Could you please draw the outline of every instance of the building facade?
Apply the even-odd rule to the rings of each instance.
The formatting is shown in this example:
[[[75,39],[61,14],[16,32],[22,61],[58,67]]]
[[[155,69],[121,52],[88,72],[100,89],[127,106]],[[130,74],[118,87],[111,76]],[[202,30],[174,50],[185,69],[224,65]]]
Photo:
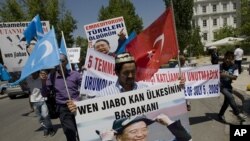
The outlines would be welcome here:
[[[239,27],[241,23],[240,22],[240,13],[239,15],[240,9],[240,0],[194,0],[194,5],[193,10],[194,14],[193,18],[193,22],[195,25],[200,27],[201,37],[202,35],[202,41],[204,45],[208,43],[210,43],[214,41],[214,36],[219,29],[225,25],[235,27]]]

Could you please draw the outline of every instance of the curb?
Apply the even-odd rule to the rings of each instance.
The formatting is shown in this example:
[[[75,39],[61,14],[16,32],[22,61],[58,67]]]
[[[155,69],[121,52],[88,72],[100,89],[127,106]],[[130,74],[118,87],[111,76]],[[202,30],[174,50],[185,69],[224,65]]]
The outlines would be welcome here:
[[[0,95],[0,99],[3,99],[9,96],[6,94],[2,94],[4,95]]]

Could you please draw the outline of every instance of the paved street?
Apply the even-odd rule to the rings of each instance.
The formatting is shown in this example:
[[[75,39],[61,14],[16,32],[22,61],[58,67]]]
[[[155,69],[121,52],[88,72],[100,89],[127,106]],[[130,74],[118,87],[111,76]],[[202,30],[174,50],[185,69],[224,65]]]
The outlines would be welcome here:
[[[12,100],[8,98],[3,98],[5,99],[0,99],[0,105],[1,109],[0,114],[0,123],[1,127],[0,132],[0,141],[17,141],[15,140],[24,141],[44,141],[42,140],[51,141],[66,141],[66,140],[62,132],[62,129],[59,123],[59,120],[52,120],[54,126],[58,129],[56,135],[53,137],[48,136],[47,138],[43,138],[43,131],[38,122],[38,119],[33,112],[29,115],[25,115],[30,109],[28,103],[28,98],[20,98]]]

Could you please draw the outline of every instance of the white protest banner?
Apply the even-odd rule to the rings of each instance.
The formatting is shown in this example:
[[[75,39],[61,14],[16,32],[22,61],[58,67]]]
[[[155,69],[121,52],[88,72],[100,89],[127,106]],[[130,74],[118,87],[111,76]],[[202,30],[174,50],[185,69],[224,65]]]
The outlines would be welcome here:
[[[72,63],[79,63],[80,56],[80,52],[81,48],[80,47],[76,47],[74,48],[67,48],[67,53],[69,58],[69,62]]]
[[[153,141],[156,140],[172,141],[175,137],[178,138],[178,136],[175,136],[170,132],[171,128],[167,128],[166,125],[161,124],[154,121],[154,120],[158,115],[162,114],[169,117],[174,123],[171,124],[175,130],[176,128],[176,124],[180,123],[179,125],[184,127],[189,132],[189,124],[188,115],[186,109],[186,105],[182,89],[175,83],[170,83],[167,85],[160,85],[149,87],[144,89],[140,89],[128,92],[85,100],[84,101],[76,102],[77,107],[76,120],[79,136],[81,141],[100,140],[98,133],[109,130],[113,129],[117,131],[122,128],[127,128],[137,122],[133,121],[133,120],[144,115],[144,117],[151,121],[151,124],[147,123],[147,135],[144,136],[145,140]],[[186,136],[186,132],[185,134],[183,129],[178,130],[182,137]],[[119,124],[116,123],[120,120],[124,121]],[[122,132],[119,136],[123,136]]]
[[[9,72],[21,71],[26,62],[28,58],[28,54],[26,48],[26,42],[24,41],[19,42],[23,37],[23,33],[24,29],[28,26],[29,22],[3,22],[5,23],[0,23],[0,46],[4,65],[6,65]],[[42,26],[45,33],[47,33],[49,30],[49,22],[47,21],[42,21]]]
[[[86,57],[85,61],[85,65],[86,71],[84,71],[83,76],[80,92],[82,94],[86,94],[90,96],[96,95],[97,92],[98,94],[101,90],[110,85],[116,81],[117,77],[114,70],[115,68],[114,62],[114,58],[113,57],[99,52],[94,50],[93,48],[88,48]]]
[[[219,65],[206,65],[208,66],[193,67],[181,68],[182,72],[182,77],[186,79],[184,92],[185,94],[185,98],[188,99],[195,99],[202,98],[215,97],[219,96],[220,92],[220,88],[219,84],[220,78]],[[148,85],[154,85],[162,83],[167,83],[171,82],[178,81],[179,73],[179,69],[177,68],[170,68],[166,69],[159,69],[157,73],[155,73],[151,80],[150,80],[146,82],[142,82]]]
[[[98,97],[100,91],[104,88],[113,83],[117,81],[117,77],[113,71],[115,66],[114,63],[114,58],[108,55],[97,52],[92,49],[88,49],[88,53],[86,58],[85,67],[88,69],[84,72],[82,82],[81,89],[80,93],[91,96],[97,95]],[[219,96],[220,92],[219,81],[219,65],[208,65],[210,66],[190,67],[186,68],[182,68],[182,74],[183,78],[187,81],[185,83],[185,87],[184,91],[186,99],[193,99],[202,98],[215,97]],[[141,82],[149,86],[163,83],[168,84],[168,83],[178,81],[179,73],[179,68],[169,68],[167,69],[159,69],[157,73],[155,73],[151,80],[145,82]]]
[[[114,52],[116,49],[118,45],[118,40],[119,38],[118,33],[119,35],[122,31],[126,36],[128,35],[127,32],[124,19],[122,18],[124,17],[119,17],[115,18],[107,20],[89,24],[84,26],[85,32],[89,43],[89,47],[93,47],[96,41],[100,39],[105,39],[109,42],[110,46],[111,47],[109,52]]]

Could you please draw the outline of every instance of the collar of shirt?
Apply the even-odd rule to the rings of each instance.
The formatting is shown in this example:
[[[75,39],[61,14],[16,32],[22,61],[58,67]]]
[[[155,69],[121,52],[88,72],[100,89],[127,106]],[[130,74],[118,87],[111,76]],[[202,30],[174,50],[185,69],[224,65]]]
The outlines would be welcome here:
[[[117,81],[115,85],[119,90],[121,92],[125,92],[125,89],[121,86],[119,82]],[[135,83],[134,82],[133,89],[134,90],[136,90],[138,87],[139,86]]]
[[[64,72],[66,78],[67,75],[68,77],[71,71],[70,70],[66,70],[66,72]],[[56,79],[59,75],[60,76],[62,77],[61,73],[60,75],[58,71],[56,71]]]

